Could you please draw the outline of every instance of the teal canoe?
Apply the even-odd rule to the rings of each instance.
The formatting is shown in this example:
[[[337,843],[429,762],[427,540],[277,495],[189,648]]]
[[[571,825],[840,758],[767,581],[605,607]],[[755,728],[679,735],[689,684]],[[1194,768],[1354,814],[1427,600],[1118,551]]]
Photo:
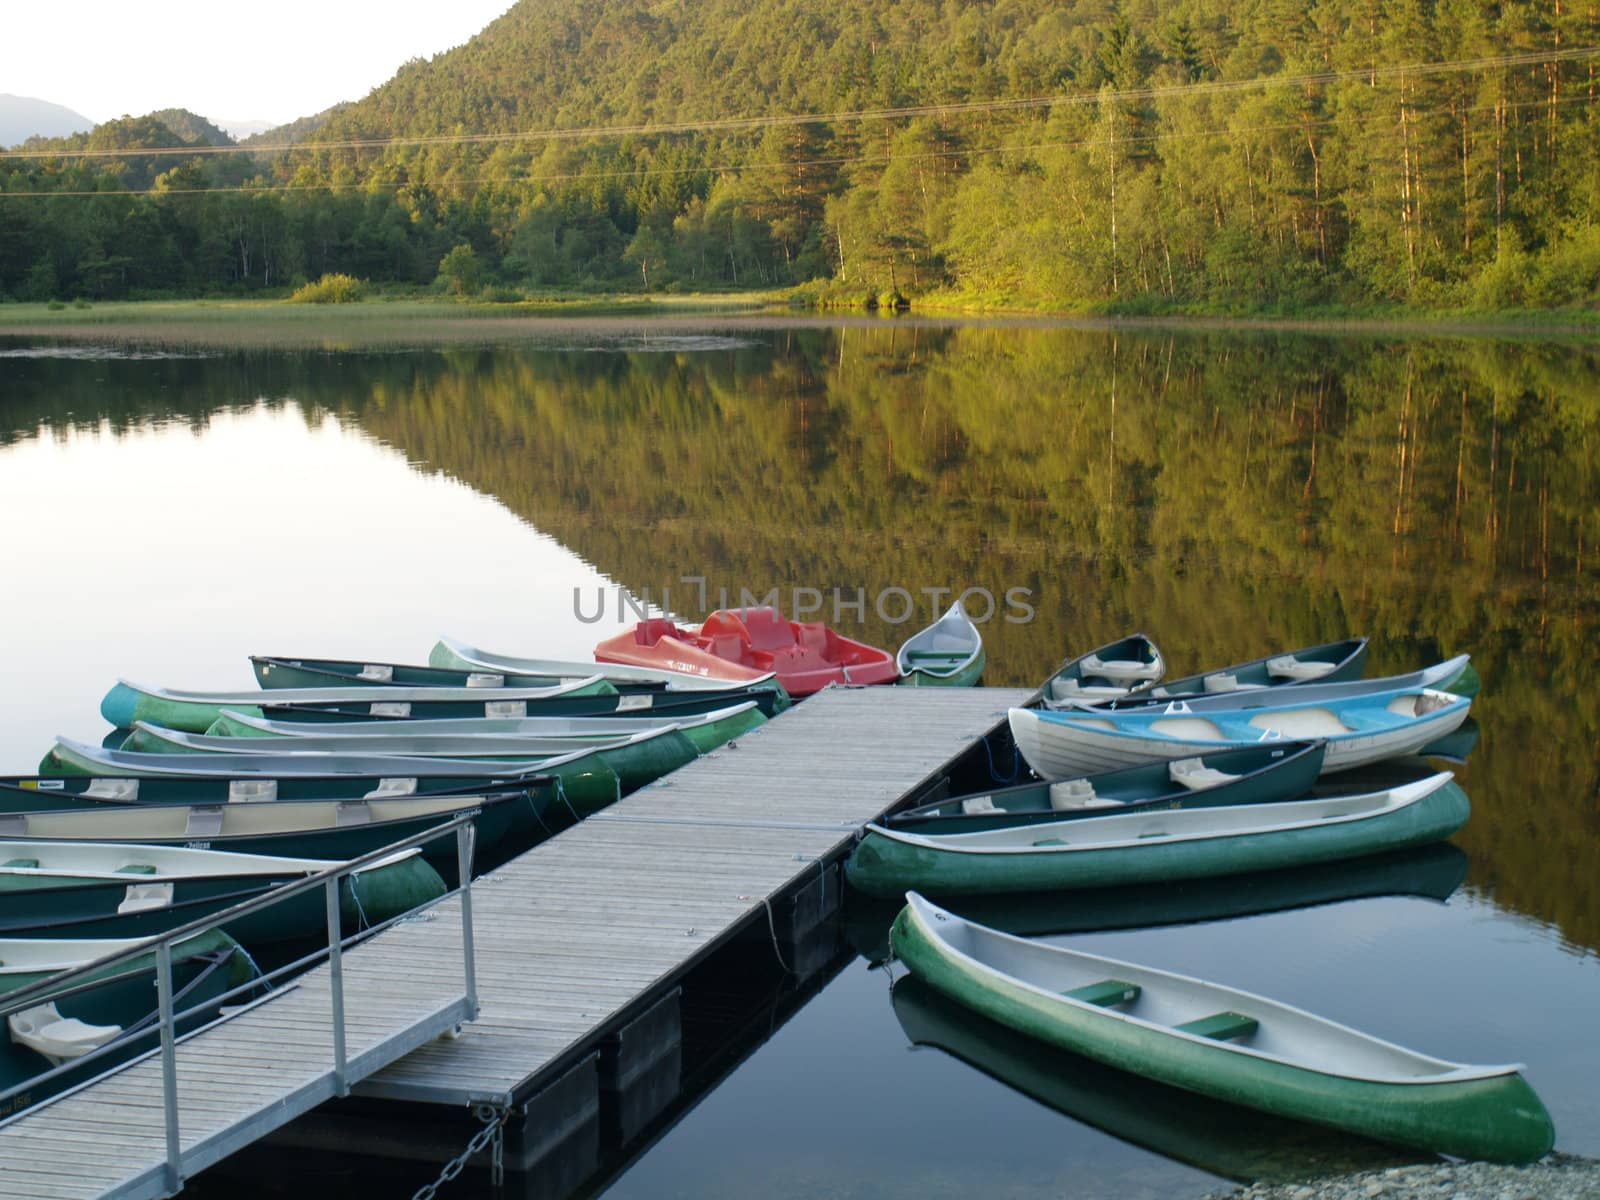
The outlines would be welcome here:
[[[0,815],[0,837],[14,848],[28,841],[61,842],[123,842],[285,857],[345,860],[361,857],[462,816],[473,817],[476,869],[502,861],[571,822],[556,800],[553,785],[485,794],[196,805],[106,805],[88,809],[27,811]],[[421,847],[424,857],[452,885],[458,877],[457,843],[453,837],[442,837]]]
[[[542,760],[505,762],[500,760],[403,757],[377,754],[197,753],[140,753],[94,747],[62,737],[40,762],[40,776],[107,776],[141,778],[200,777],[229,776],[241,786],[256,778],[264,791],[298,776],[319,778],[346,775],[359,778],[362,787],[374,776],[395,788],[425,788],[434,778],[456,784],[463,778],[476,779],[479,788],[513,784],[532,775],[554,775],[566,801],[582,812],[594,811],[616,800],[622,792],[618,775],[603,758],[609,751],[589,749]]]
[[[1038,695],[1043,704],[1094,702],[1127,695],[1131,690],[1152,686],[1164,677],[1165,661],[1157,645],[1143,633],[1127,636],[1066,661],[1041,685]]]
[[[942,686],[971,687],[980,682],[986,663],[986,657],[981,634],[958,600],[936,621],[907,640],[899,649],[896,660],[902,686]]]
[[[1517,1163],[1534,1160],[1550,1150],[1555,1135],[1549,1114],[1516,1065],[1468,1066],[1425,1056],[1279,1002],[1209,982],[1003,934],[968,921],[911,893],[890,934],[893,950],[915,976],[976,1013],[1027,1036],[1133,1074],[1220,1100],[1397,1144],[1465,1158]]]
[[[0,938],[0,1014],[7,1036],[0,1037],[0,1118],[7,1117],[157,1045],[152,1020],[158,1014],[155,955],[152,951],[64,983],[58,993],[36,992],[16,1000],[23,990],[47,982],[53,976],[135,947],[140,939],[26,939]],[[172,977],[181,1034],[215,1018],[222,996],[260,976],[248,954],[227,934],[210,930],[182,940],[172,948]],[[70,1068],[45,1081],[39,1077],[59,1066]],[[97,1057],[72,1068],[73,1061],[95,1052]],[[246,995],[233,998],[236,1004],[248,999]]]
[[[1043,1043],[976,1014],[910,974],[895,981],[890,995],[894,1013],[908,1039],[916,1046],[935,1048],[1060,1114],[1165,1157],[1244,1184],[1301,1182],[1317,1176],[1380,1169],[1437,1158],[1425,1152],[1411,1152],[1358,1136],[1225,1103],[1130,1074]]]
[[[517,788],[554,789],[555,778],[523,774],[503,781],[481,773],[423,778],[349,774],[264,777],[258,774],[200,774],[138,777],[108,775],[0,776],[0,814],[40,811],[67,811],[139,805],[211,806],[262,800],[341,800],[406,796],[465,795]]]
[[[969,833],[923,835],[870,824],[847,863],[848,879],[860,890],[883,897],[913,889],[945,895],[1154,884],[1335,861],[1445,840],[1465,823],[1471,809],[1466,795],[1445,771],[1416,782],[1371,793],[1264,804],[1119,814]]]
[[[615,774],[624,795],[694,760],[698,752],[693,742],[671,725],[625,737],[580,744],[561,739],[483,737],[417,737],[400,734],[377,738],[341,733],[265,741],[256,737],[219,737],[168,730],[140,722],[124,743],[121,750],[154,755],[238,754],[255,756],[267,753],[298,759],[343,755],[374,755],[464,763],[477,762],[496,764],[507,770],[521,768],[559,776],[569,767],[579,768],[591,757]]]
[[[1368,655],[1368,638],[1359,637],[1272,654],[1204,672],[1162,681],[1141,691],[1153,697],[1174,698],[1311,683],[1343,682],[1361,678]]]
[[[330,660],[293,657],[252,655],[249,660],[260,687],[264,690],[369,687],[434,687],[488,689],[523,689],[562,688],[565,695],[615,695],[623,691],[592,669],[569,675],[528,674],[353,660]],[[634,687],[627,690],[662,690],[658,687]]]
[[[0,841],[0,934],[7,936],[82,937],[139,937],[159,934],[337,865],[338,861],[259,855],[185,847],[99,842]],[[341,881],[342,918],[348,929],[366,928],[445,894],[445,882],[416,849],[378,861]],[[326,903],[322,893],[312,890],[222,926],[223,930],[246,946],[316,936],[326,929]]]
[[[678,718],[646,717],[570,718],[566,717],[430,720],[374,720],[343,723],[332,727],[326,722],[273,720],[226,712],[205,733],[209,736],[244,738],[298,738],[333,735],[374,738],[403,737],[469,737],[528,738],[571,743],[573,747],[604,743],[673,725],[703,754],[760,726],[766,721],[755,701],[748,701],[699,715]]]
[[[110,689],[101,701],[100,713],[113,728],[130,729],[139,721],[197,733],[209,727],[225,709],[262,716],[262,706],[304,702],[320,704],[352,703],[367,707],[369,715],[410,716],[417,705],[454,702],[479,707],[478,715],[526,715],[528,705],[549,701],[604,703],[614,707],[624,697],[597,695],[592,689],[604,681],[594,678],[541,688],[453,688],[360,686],[208,692],[161,688],[121,680]]]
[[[1165,761],[1051,783],[1037,782],[982,793],[948,798],[892,814],[882,823],[890,829],[926,834],[971,832],[1135,811],[1270,803],[1304,796],[1314,785],[1321,771],[1325,749],[1322,743],[1281,742],[1202,755],[1188,760]]]

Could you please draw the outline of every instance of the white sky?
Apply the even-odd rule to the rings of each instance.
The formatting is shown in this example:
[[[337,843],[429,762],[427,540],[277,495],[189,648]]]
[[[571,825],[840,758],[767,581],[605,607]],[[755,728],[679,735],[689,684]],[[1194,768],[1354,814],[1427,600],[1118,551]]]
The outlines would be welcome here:
[[[0,90],[66,106],[97,122],[172,107],[186,108],[219,123],[260,120],[278,124],[314,114],[342,100],[356,100],[386,80],[410,57],[430,57],[467,40],[511,6],[513,0],[452,0],[448,3],[385,4],[370,0],[280,0],[261,6],[203,0],[87,0],[59,5],[41,0],[12,0],[6,6],[0,45]]]

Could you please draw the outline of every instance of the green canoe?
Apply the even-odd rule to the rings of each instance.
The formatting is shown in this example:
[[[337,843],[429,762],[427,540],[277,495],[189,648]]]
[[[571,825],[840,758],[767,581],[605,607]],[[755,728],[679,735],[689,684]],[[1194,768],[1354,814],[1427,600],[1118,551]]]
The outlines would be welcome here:
[[[225,711],[205,733],[210,736],[253,738],[328,736],[383,738],[392,737],[482,737],[544,739],[571,743],[573,747],[609,742],[673,725],[692,742],[699,753],[705,753],[765,723],[757,702],[748,701],[699,715],[676,718],[654,717],[618,717],[596,718],[545,717],[485,719],[407,720],[372,720],[331,725],[325,722],[272,720]]]
[[[1466,1158],[1510,1162],[1532,1161],[1550,1150],[1555,1134],[1547,1111],[1516,1066],[1467,1066],[1425,1056],[1276,1001],[1216,984],[999,933],[945,911],[912,892],[891,933],[892,948],[913,974],[949,997],[992,1020],[1042,1042],[1140,1076],[1221,1100],[1394,1143]]]
[[[1165,761],[1051,783],[1039,782],[941,800],[895,813],[882,822],[891,829],[924,834],[972,832],[1137,811],[1271,803],[1303,796],[1315,785],[1323,764],[1324,743],[1281,742],[1223,751],[1185,760]]]
[[[897,654],[897,665],[901,676],[899,683],[904,686],[976,686],[980,681],[987,661],[981,635],[958,599],[938,620],[903,643]]]
[[[56,993],[45,991],[14,1000],[23,990],[48,981],[50,977],[135,947],[141,939],[6,939],[0,939],[0,1014],[7,1036],[0,1037],[0,1118],[15,1113],[158,1045],[151,1019],[158,1013],[154,951],[71,980]],[[172,948],[172,978],[181,1034],[215,1018],[222,996],[258,977],[254,963],[232,938],[216,930],[187,937]],[[58,1066],[70,1068],[46,1080],[38,1078]],[[74,1068],[71,1063],[97,1051],[102,1053]]]
[[[355,776],[364,784],[375,776],[398,787],[420,790],[436,778],[457,785],[462,778],[476,778],[479,789],[514,784],[530,775],[552,775],[560,782],[560,795],[580,812],[594,811],[620,797],[620,779],[606,760],[613,750],[587,749],[562,756],[530,761],[477,760],[412,757],[376,754],[261,753],[258,739],[253,753],[139,753],[95,747],[60,737],[38,768],[41,776],[196,777],[226,776],[242,784],[258,778],[264,792],[292,777]],[[630,747],[624,742],[618,752],[629,753]]]
[[[0,835],[13,848],[26,842],[123,842],[285,857],[343,860],[358,858],[467,814],[473,816],[476,870],[505,860],[570,822],[563,806],[556,805],[553,785],[484,794],[197,805],[107,805],[91,809],[19,812],[0,815]],[[453,886],[458,876],[457,846],[454,837],[442,837],[421,847],[425,859]]]
[[[370,715],[410,716],[417,706],[439,702],[469,704],[482,710],[477,715],[525,715],[528,705],[551,701],[616,704],[624,698],[598,695],[591,690],[602,681],[595,677],[553,687],[500,689],[361,686],[207,692],[159,688],[121,680],[111,688],[101,702],[100,713],[113,728],[130,729],[139,721],[192,732],[204,731],[227,709],[262,716],[262,705],[280,705],[303,701],[319,704],[354,703],[365,707]]]
[[[1446,771],[1416,782],[1366,794],[1250,805],[1129,813],[960,834],[917,835],[871,824],[847,862],[847,875],[853,886],[872,895],[893,895],[911,888],[947,895],[1150,884],[1336,861],[1444,840],[1464,824],[1471,808],[1465,794]]]
[[[57,937],[139,937],[159,934],[334,866],[338,861],[258,855],[182,847],[100,842],[0,841],[0,935]],[[409,850],[384,859],[341,881],[342,917],[348,928],[359,929],[401,914],[446,892],[444,881],[417,850]],[[224,925],[223,930],[246,946],[314,936],[326,930],[326,902],[315,889]]]
[[[1406,896],[1445,902],[1464,882],[1469,861],[1466,853],[1448,842],[1323,864],[1175,882],[1162,888],[1144,885],[1037,893],[1000,893],[962,897],[960,906],[964,917],[1004,932],[1029,937],[1201,923],[1350,902],[1369,897]],[[887,959],[889,928],[903,906],[903,896],[879,899],[852,892],[841,923],[846,940],[871,964]]]
[[[615,695],[623,691],[593,669],[565,675],[521,674],[466,668],[453,668],[347,660],[329,660],[268,656],[250,656],[251,667],[261,688],[269,690],[368,687],[433,687],[487,689],[534,689],[561,688],[566,696]],[[627,690],[661,690],[657,687],[636,687]]]

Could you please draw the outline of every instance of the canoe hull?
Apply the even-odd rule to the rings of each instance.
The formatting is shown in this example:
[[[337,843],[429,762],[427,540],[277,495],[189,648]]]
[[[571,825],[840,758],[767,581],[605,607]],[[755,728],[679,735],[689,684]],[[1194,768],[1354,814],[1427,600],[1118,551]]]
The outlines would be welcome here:
[[[1528,1162],[1548,1152],[1555,1138],[1548,1114],[1528,1083],[1517,1073],[1454,1081],[1399,1083],[1338,1076],[1288,1063],[1240,1054],[1225,1045],[1176,1036],[1084,1006],[1075,1006],[951,952],[908,906],[891,929],[892,949],[916,976],[966,1007],[1032,1038],[1128,1072],[1228,1102],[1359,1133],[1372,1138],[1469,1158],[1508,1162]]]
[[[280,876],[228,876],[182,879],[173,883],[172,902],[164,907],[118,913],[128,885],[91,881],[77,885],[0,891],[0,932],[7,936],[90,938],[131,938],[153,936],[271,891],[273,887],[305,877],[299,874]],[[344,879],[341,884],[341,918],[348,933],[391,918],[444,894],[445,882],[421,855],[411,855]],[[221,926],[224,933],[247,946],[321,936],[326,930],[326,901],[321,891],[310,891]]]
[[[1295,826],[1278,830],[1077,850],[1060,848],[1001,854],[966,852],[892,838],[870,826],[848,861],[847,876],[854,887],[871,895],[894,896],[911,889],[939,895],[1066,890],[1197,879],[1318,864],[1425,845],[1448,838],[1466,823],[1471,808],[1465,792],[1449,781],[1415,802],[1366,819]],[[1263,820],[1270,820],[1271,805],[1263,806]]]

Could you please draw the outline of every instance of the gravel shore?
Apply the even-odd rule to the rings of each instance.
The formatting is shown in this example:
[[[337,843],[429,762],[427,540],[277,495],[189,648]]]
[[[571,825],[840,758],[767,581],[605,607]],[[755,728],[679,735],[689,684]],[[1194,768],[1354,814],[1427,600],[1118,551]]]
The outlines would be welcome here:
[[[1600,1161],[1555,1152],[1533,1164],[1518,1167],[1481,1163],[1443,1163],[1396,1167],[1291,1184],[1260,1185],[1207,1195],[1206,1200],[1600,1200]]]

